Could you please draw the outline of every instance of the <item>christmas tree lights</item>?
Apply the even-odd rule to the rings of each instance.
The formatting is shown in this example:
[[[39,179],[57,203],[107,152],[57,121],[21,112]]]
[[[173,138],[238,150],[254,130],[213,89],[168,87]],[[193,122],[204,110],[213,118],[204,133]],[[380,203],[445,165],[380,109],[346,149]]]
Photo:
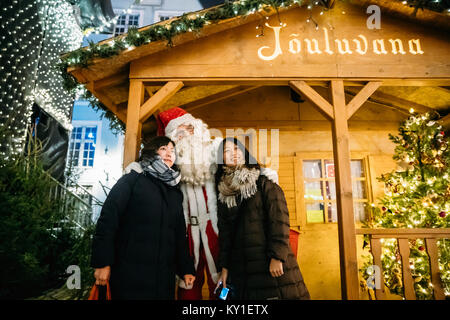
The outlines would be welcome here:
[[[423,115],[417,114],[411,115],[400,127],[398,136],[389,135],[390,140],[396,145],[394,159],[398,161],[401,169],[382,175],[377,179],[385,184],[385,196],[379,200],[379,206],[372,206],[372,219],[366,223],[365,227],[374,228],[450,228],[450,141],[437,120],[440,115],[428,113]],[[433,288],[431,282],[429,260],[423,239],[410,240],[410,267],[413,275],[415,292],[418,299],[431,299],[433,295]],[[395,239],[383,239],[382,244],[382,260],[385,284],[393,294],[403,295],[403,287],[398,278],[401,267],[401,259]],[[439,239],[438,244],[439,257],[438,262],[446,296],[450,296],[450,239]],[[371,256],[362,269],[363,277],[368,278],[366,270],[372,263]]]

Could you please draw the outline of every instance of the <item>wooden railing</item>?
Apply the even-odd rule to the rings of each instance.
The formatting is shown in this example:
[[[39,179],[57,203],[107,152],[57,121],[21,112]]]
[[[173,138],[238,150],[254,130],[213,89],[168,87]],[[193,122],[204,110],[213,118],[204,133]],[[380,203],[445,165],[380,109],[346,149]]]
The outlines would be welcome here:
[[[414,288],[414,282],[411,271],[409,260],[410,254],[409,239],[424,239],[427,253],[429,258],[431,277],[431,281],[433,288],[435,300],[445,300],[445,296],[443,286],[441,281],[440,272],[438,264],[438,254],[437,239],[450,239],[450,228],[424,228],[422,229],[356,229],[356,235],[369,235],[371,252],[373,259],[374,265],[379,267],[381,278],[381,285],[379,289],[375,289],[375,296],[377,300],[382,300],[386,299],[386,295],[384,291],[383,270],[381,260],[381,255],[382,249],[380,239],[397,239],[397,242],[401,258],[403,286],[404,290],[404,296],[406,300],[415,300],[416,296]]]

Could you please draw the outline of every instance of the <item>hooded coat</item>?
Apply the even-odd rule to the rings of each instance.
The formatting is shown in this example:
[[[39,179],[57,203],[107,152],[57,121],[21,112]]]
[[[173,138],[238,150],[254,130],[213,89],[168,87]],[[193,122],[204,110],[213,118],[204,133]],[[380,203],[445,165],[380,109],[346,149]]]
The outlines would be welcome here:
[[[289,243],[289,215],[283,191],[279,186],[260,174],[257,183],[257,192],[250,198],[242,200],[237,206],[230,208],[218,200],[219,248],[219,266],[229,269],[227,282],[234,287],[236,299],[249,299],[253,300],[274,299],[310,299],[309,293],[304,282],[297,262]],[[284,274],[279,277],[272,277],[270,273],[269,268],[271,257],[282,261]]]
[[[110,286],[112,299],[156,299],[173,300],[175,295],[175,277],[176,273],[182,279],[185,274],[195,274],[193,262],[189,255],[186,237],[186,231],[182,204],[183,196],[178,187],[170,187],[163,182],[146,174],[132,171],[119,179],[110,192],[102,208],[101,214],[98,220],[92,246],[91,267],[96,268],[111,266]]]

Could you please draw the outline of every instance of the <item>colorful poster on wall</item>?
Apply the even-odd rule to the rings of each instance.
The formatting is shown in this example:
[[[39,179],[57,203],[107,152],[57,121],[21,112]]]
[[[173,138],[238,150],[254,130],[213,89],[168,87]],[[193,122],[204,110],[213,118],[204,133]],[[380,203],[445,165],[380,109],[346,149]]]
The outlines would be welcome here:
[[[335,170],[334,163],[327,163],[325,164],[326,174],[327,178],[335,178]]]

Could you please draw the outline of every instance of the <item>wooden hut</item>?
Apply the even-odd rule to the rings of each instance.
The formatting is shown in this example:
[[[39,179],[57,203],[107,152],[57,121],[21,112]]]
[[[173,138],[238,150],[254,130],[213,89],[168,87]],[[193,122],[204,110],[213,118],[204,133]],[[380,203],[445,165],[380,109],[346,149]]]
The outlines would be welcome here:
[[[450,43],[449,39],[450,23],[447,16],[429,11],[420,11],[414,16],[408,6],[390,1],[355,1],[337,2],[328,11],[320,7],[293,6],[268,13],[256,13],[205,25],[200,32],[187,32],[173,38],[173,47],[168,47],[166,41],[153,42],[127,50],[114,57],[94,60],[88,68],[68,68],[70,73],[126,124],[124,167],[137,158],[141,136],[156,134],[155,114],[174,106],[179,106],[208,123],[214,135],[238,134],[253,138],[257,141],[269,141],[267,150],[258,143],[250,146],[259,159],[278,171],[281,185],[286,195],[290,213],[292,229],[300,231],[298,258],[305,280],[313,299],[364,299],[359,277],[361,238],[357,229],[362,221],[368,218],[368,206],[384,192],[376,177],[397,167],[392,158],[394,147],[388,138],[388,133],[396,134],[400,122],[408,117],[411,108],[418,112],[437,111],[445,115],[450,107]],[[381,29],[369,28],[367,6],[375,4],[381,8]],[[377,298],[388,298],[384,289],[377,290]],[[448,129],[449,115],[441,121]],[[174,19],[159,23],[169,24]],[[407,298],[415,298],[409,292]],[[398,234],[391,237],[403,238]]]

